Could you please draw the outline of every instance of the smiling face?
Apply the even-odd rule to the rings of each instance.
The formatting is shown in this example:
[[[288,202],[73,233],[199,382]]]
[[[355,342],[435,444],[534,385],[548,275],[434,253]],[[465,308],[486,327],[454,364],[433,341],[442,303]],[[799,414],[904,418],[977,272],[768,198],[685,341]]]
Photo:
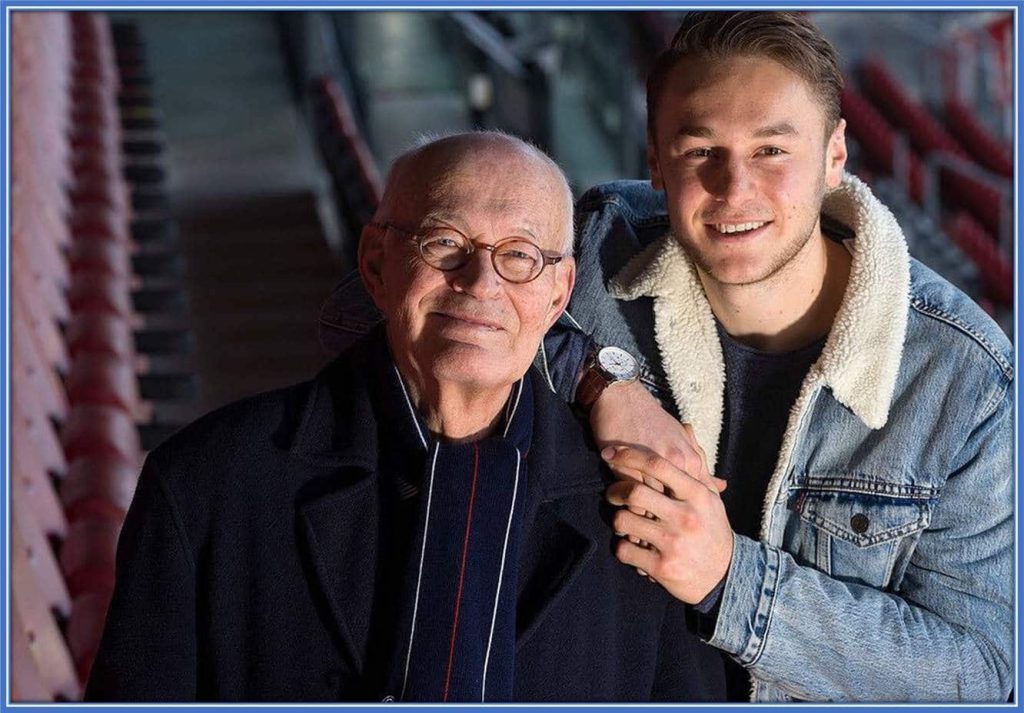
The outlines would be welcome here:
[[[546,267],[537,279],[525,284],[508,283],[495,273],[488,250],[476,249],[466,266],[445,273],[429,266],[420,258],[415,243],[403,232],[369,227],[363,236],[359,266],[371,295],[387,318],[388,341],[403,373],[415,382],[453,384],[479,389],[506,389],[526,372],[548,327],[557,319],[566,303],[575,278],[572,258]],[[523,236],[546,251],[561,252],[564,248],[567,203],[564,182],[537,158],[505,142],[477,140],[468,147],[452,141],[447,152],[429,148],[393,170],[400,173],[389,182],[389,190],[400,190],[400,198],[377,220],[417,234],[434,227],[452,227],[477,242],[491,244],[510,236]]]
[[[846,156],[843,121],[832,131],[826,130],[824,110],[804,79],[775,60],[762,56],[736,56],[725,59],[683,60],[667,76],[653,121],[654,135],[648,137],[648,158],[654,187],[666,192],[672,231],[701,272],[703,280],[722,285],[745,285],[763,282],[788,269],[799,269],[800,257],[812,240],[823,240],[818,219],[825,189],[839,185]]]

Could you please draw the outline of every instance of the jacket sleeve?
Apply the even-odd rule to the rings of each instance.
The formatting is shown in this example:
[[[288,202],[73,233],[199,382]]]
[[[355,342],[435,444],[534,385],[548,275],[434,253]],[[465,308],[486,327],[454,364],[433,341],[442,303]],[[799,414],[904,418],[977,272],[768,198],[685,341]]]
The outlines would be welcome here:
[[[318,332],[322,346],[330,354],[339,354],[371,331],[376,324],[383,320],[383,315],[376,307],[365,287],[358,271],[354,269],[341,279],[320,307],[318,318]]]
[[[594,342],[568,314],[563,314],[557,322],[550,328],[543,341],[537,365],[554,391],[567,403],[573,403],[575,396],[575,390],[583,369],[583,365],[589,352],[593,348]]]
[[[759,679],[771,682],[795,698],[833,700],[1006,701],[1013,684],[1013,410],[1011,381],[985,419],[971,432],[934,507],[929,527],[923,532],[896,592],[841,582],[813,568],[800,565],[785,551],[738,535],[734,538],[733,558],[711,643],[730,654]]]
[[[187,701],[196,699],[196,673],[195,567],[180,518],[169,492],[150,457],[143,470],[119,539],[116,564],[116,583],[102,638],[86,689],[85,698],[90,701]]]

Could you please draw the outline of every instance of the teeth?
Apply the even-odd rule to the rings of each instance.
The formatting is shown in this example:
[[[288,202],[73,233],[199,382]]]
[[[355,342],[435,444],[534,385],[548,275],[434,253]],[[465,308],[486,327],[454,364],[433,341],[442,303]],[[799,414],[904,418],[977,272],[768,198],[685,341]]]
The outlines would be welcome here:
[[[718,232],[725,233],[729,233],[746,232],[760,227],[766,224],[766,220],[761,222],[750,222],[739,224],[715,224],[715,228]]]

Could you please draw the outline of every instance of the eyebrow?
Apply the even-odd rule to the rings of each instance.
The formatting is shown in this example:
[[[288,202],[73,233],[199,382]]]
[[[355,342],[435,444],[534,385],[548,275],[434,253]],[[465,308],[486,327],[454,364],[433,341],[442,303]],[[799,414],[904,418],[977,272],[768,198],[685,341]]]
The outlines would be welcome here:
[[[687,136],[695,138],[710,139],[715,136],[715,132],[707,126],[682,126],[677,133],[677,136]]]
[[[788,121],[783,121],[778,123],[766,126],[761,128],[753,135],[758,138],[766,138],[778,136],[793,135],[798,135],[799,133],[795,127]]]
[[[799,134],[796,128],[789,121],[782,121],[777,123],[765,126],[760,128],[754,132],[753,137],[758,138],[767,138],[779,136],[794,136]],[[677,136],[686,136],[694,138],[707,139],[713,139],[716,135],[714,130],[706,126],[696,125],[682,126],[677,133]]]

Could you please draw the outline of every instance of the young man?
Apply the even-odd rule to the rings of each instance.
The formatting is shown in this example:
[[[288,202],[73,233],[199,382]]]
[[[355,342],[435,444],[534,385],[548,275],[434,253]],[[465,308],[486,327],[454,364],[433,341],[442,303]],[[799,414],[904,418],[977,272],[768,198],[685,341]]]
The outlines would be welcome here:
[[[381,205],[360,241],[360,274],[386,322],[305,384],[253,397],[220,409],[180,432],[149,455],[119,542],[116,589],[85,697],[91,700],[186,701],[393,701],[418,702],[723,700],[725,689],[721,658],[687,631],[684,605],[615,561],[602,493],[611,477],[567,405],[548,392],[539,373],[529,369],[543,334],[563,310],[573,285],[572,195],[559,168],[539,150],[505,134],[473,133],[442,138],[403,155],[391,170]]]
[[[641,446],[605,450],[612,466],[627,478],[609,488],[608,499],[622,508],[614,520],[620,560],[641,570],[693,608],[693,625],[708,642],[730,656],[730,697],[765,702],[795,700],[1005,700],[1013,684],[1013,364],[1008,339],[974,303],[909,255],[898,224],[863,183],[844,173],[846,150],[839,102],[841,79],[833,47],[798,13],[704,12],[689,14],[648,80],[650,182],[620,182],[594,188],[578,202],[577,286],[568,311],[597,344],[616,345],[636,354],[646,383],[688,424],[711,469],[729,484],[722,494],[699,480],[702,453],[637,385],[616,385],[615,363],[603,365],[600,351],[590,359],[575,398],[588,407],[598,443]],[[562,395],[570,399],[581,367],[580,335],[564,334],[547,344]]]

